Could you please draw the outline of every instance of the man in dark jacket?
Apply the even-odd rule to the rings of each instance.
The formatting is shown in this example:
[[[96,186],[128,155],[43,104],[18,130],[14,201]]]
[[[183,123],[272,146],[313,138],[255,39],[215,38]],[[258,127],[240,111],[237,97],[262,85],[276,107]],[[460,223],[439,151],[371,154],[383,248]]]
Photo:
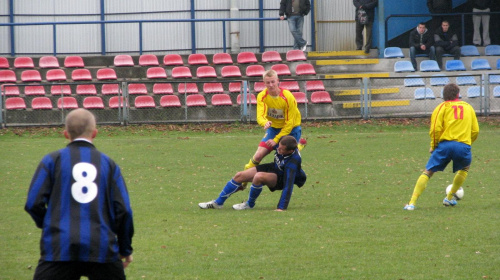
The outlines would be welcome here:
[[[378,0],[353,0],[353,3],[356,8],[356,14],[355,18],[356,22],[356,46],[358,50],[364,49],[365,53],[369,53],[372,43],[372,29],[374,20],[375,12],[374,13],[375,8],[378,4]],[[366,27],[366,42],[363,48],[363,31]],[[366,13],[365,15],[367,18],[365,23],[364,19],[359,16],[363,14],[362,11]]]
[[[415,70],[417,70],[416,54],[424,54],[428,55],[431,60],[435,60],[435,49],[433,45],[433,37],[430,33],[426,27],[424,22],[420,22],[416,29],[415,29],[410,32],[409,42],[410,50],[410,55],[411,61]]]
[[[442,14],[451,13],[452,11],[452,0],[427,0],[427,5],[430,13],[433,14]],[[445,20],[449,20],[443,16],[439,15],[440,16],[432,16],[432,20],[430,26],[428,27],[432,30],[434,30],[440,27],[442,21]]]
[[[473,15],[472,17],[474,29],[473,38],[473,44],[477,46],[481,45],[480,27],[482,23],[483,34],[482,35],[483,43],[483,47],[491,44],[489,33],[489,27],[490,15]],[[490,7],[492,0],[469,0],[473,7],[472,12],[475,13],[479,13],[490,12]]]
[[[449,21],[443,21],[440,28],[439,26],[434,35],[434,42],[436,54],[436,60],[440,68],[442,69],[442,57],[444,53],[452,54],[455,60],[459,60],[461,52],[460,51],[460,47],[458,44],[458,38],[455,32],[451,31]]]
[[[293,49],[299,49],[305,51],[307,47],[307,41],[303,37],[303,32],[304,16],[310,12],[310,0],[281,0],[280,5],[279,16],[280,14],[280,20],[284,20],[286,16],[291,34],[294,38],[294,44]]]

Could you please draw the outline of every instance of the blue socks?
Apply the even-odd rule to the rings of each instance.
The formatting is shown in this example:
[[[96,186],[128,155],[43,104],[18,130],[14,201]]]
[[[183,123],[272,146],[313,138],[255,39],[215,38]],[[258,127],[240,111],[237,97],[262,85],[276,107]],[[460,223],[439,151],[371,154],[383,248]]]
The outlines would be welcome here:
[[[263,185],[259,185],[257,186],[252,184],[250,189],[248,202],[247,202],[249,206],[253,208],[255,205],[256,200],[259,196],[261,194]]]
[[[235,192],[241,185],[241,183],[238,183],[232,179],[226,184],[219,196],[215,201],[218,205],[223,205],[227,198]]]

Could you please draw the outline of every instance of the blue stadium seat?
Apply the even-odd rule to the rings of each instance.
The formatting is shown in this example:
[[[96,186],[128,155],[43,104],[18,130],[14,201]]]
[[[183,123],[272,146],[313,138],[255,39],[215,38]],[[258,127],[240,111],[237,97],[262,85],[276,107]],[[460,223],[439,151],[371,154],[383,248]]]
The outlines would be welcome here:
[[[433,75],[433,76],[430,80],[431,87],[432,86],[443,86],[449,83],[449,78],[447,77],[443,74],[435,74],[437,75]]]
[[[402,48],[396,47],[386,47],[384,51],[384,58],[404,58],[404,55],[401,49]]]
[[[496,74],[490,74],[489,77],[489,83],[492,84],[500,84],[500,75]]]
[[[483,59],[480,58],[472,60],[471,65],[471,70],[491,70],[491,67],[487,59]]]
[[[457,85],[461,86],[462,85],[477,85],[477,83],[474,77],[469,74],[461,74],[461,76],[460,77],[456,77],[456,81]]]
[[[496,65],[496,69],[499,70],[500,70],[500,59],[498,59]]]
[[[435,60],[422,60],[420,64],[420,71],[423,72],[440,72],[441,70]]]
[[[500,98],[500,86],[496,86],[493,90],[493,97]]]
[[[447,62],[446,60],[446,65],[445,67],[446,71],[465,71],[466,69],[464,63],[460,60],[448,60]]]
[[[415,70],[412,65],[410,61],[397,61],[394,65],[394,72],[414,72]]]
[[[488,56],[500,56],[500,45],[487,45],[485,49],[485,55]]]
[[[417,88],[414,93],[414,99],[416,100],[431,99],[435,99],[434,93],[433,93],[432,89],[428,88]]]
[[[408,75],[404,80],[404,86],[407,87],[421,86],[425,86],[425,84],[423,80],[420,75]]]
[[[484,96],[484,87],[476,86],[472,86],[474,87],[469,87],[467,91],[467,97],[470,98],[476,98],[482,96]]]
[[[480,55],[478,50],[476,46],[472,45],[465,45],[461,47],[461,55],[464,56],[478,56]]]

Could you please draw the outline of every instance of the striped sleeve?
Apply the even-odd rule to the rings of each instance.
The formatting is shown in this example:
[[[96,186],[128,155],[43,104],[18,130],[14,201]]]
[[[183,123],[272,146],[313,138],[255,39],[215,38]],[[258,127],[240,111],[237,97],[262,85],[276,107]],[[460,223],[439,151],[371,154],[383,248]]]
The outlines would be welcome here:
[[[283,172],[284,170],[283,179],[283,188],[281,196],[279,202],[277,206],[278,209],[286,210],[289,204],[293,190],[296,175],[297,175],[298,168],[300,161],[299,162],[300,157],[293,156],[285,166]]]

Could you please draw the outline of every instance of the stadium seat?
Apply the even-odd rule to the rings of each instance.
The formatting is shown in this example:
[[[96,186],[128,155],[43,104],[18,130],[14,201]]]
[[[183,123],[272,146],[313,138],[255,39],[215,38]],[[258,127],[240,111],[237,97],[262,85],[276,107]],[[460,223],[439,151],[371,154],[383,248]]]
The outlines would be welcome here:
[[[221,93],[223,94],[214,94],[211,99],[211,104],[214,106],[231,106],[233,105],[231,99],[229,95],[227,94]]]
[[[254,53],[250,52],[240,52],[237,56],[237,62],[243,64],[256,63],[258,62],[256,57]]]
[[[290,76],[291,74],[291,72],[288,65],[286,64],[273,64],[271,67],[272,70],[276,71],[277,75],[280,76]]]
[[[423,72],[440,72],[441,70],[439,67],[439,66],[435,60],[422,60],[420,64],[420,71]]]
[[[134,106],[136,108],[155,108],[156,106],[153,97],[151,96],[145,95],[147,96],[139,96],[135,97]]]
[[[306,91],[325,91],[325,87],[324,86],[323,81],[319,80],[308,80],[310,81],[306,81]]]
[[[491,67],[487,59],[478,58],[471,61],[471,70],[491,70]]]
[[[413,67],[413,66],[410,61],[397,61],[394,65],[394,72],[414,72],[415,70]]]
[[[467,97],[470,98],[476,98],[484,95],[485,90],[484,87],[476,86],[472,86],[467,89]]]
[[[384,58],[404,58],[404,55],[401,49],[402,48],[396,47],[386,47],[384,51]]]
[[[14,68],[34,68],[34,66],[33,59],[30,57],[16,57],[14,61]]]
[[[41,76],[38,70],[24,70],[21,74],[21,78],[22,82],[41,82],[42,80]]]
[[[20,97],[12,97],[5,99],[5,109],[9,110],[26,109],[26,105],[24,99]]]
[[[131,95],[146,95],[148,94],[146,86],[144,83],[132,83],[128,84],[128,94]]]
[[[311,94],[311,103],[317,104],[318,103],[332,103],[332,101],[330,95],[327,91],[316,91]]]
[[[58,99],[57,104],[57,108],[62,109],[76,109],[78,108],[78,104],[76,99],[73,97],[62,97]]]
[[[230,82],[229,85],[229,92],[234,93],[238,93],[243,91],[243,86],[242,82]],[[247,87],[247,93],[249,90],[249,86],[250,84],[248,82]]]
[[[35,110],[48,110],[53,109],[53,106],[51,100],[47,97],[35,97],[31,102],[31,108]]]
[[[257,103],[256,96],[253,94],[247,94],[247,104],[250,103],[252,105],[256,105]],[[236,101],[238,105],[241,105],[242,94],[239,94]]]
[[[186,98],[186,106],[191,107],[195,106],[206,107],[207,105],[206,101],[203,95],[199,94],[191,94],[193,95],[188,95]]]
[[[179,83],[178,85],[177,92],[180,94],[186,94],[184,93],[191,94],[197,94],[200,92],[196,83]]]
[[[282,88],[286,89],[290,91],[299,91],[300,89],[299,84],[297,81],[293,80],[282,80],[279,85]]]
[[[42,68],[59,68],[60,66],[58,59],[54,56],[44,56],[40,58],[39,63],[39,67]]]
[[[139,56],[139,65],[142,66],[159,66],[159,62],[157,56],[152,54],[144,54]]]
[[[104,95],[118,95],[119,93],[119,84],[103,84],[101,90],[101,94]]]
[[[92,81],[92,77],[90,71],[87,69],[76,69],[72,71],[72,80],[75,81]]]
[[[233,61],[231,55],[227,53],[217,53],[213,55],[213,64],[217,65],[224,64],[233,64]]]
[[[233,65],[229,65],[227,66],[223,66],[221,70],[221,75],[223,78],[236,77],[242,77],[241,71],[240,70],[238,66]]]
[[[173,94],[173,88],[171,84],[169,83],[155,83],[153,86],[153,94],[162,95],[169,94]]]
[[[493,97],[498,98],[500,97],[500,86],[495,86],[493,90]]]
[[[69,85],[52,85],[50,89],[50,91],[51,95],[71,95],[71,89]]]
[[[89,96],[91,97],[86,97],[83,101],[83,108],[88,109],[104,109],[104,104],[102,98],[97,96]]]
[[[420,75],[409,75],[405,77],[404,82],[404,86],[406,87],[425,86],[425,82],[423,80]]]
[[[115,70],[112,68],[100,68],[102,69],[98,69],[96,76],[97,76],[97,80],[117,80],[117,76]]]
[[[460,77],[456,77],[456,81],[457,85],[461,86],[466,85],[476,85],[477,83],[474,77],[469,75],[470,74],[461,74],[461,76]]]
[[[316,72],[313,65],[308,63],[305,63],[297,65],[295,71],[296,71],[296,75],[300,76],[303,75],[316,75]]]
[[[197,68],[196,72],[196,76],[199,78],[217,78],[217,75],[214,67],[210,66],[201,66]]]
[[[192,78],[192,75],[189,67],[185,66],[177,66],[172,69],[172,77],[175,78]]]
[[[0,57],[0,69],[6,69],[10,68],[9,62],[7,58],[3,57]]]
[[[431,99],[435,99],[434,93],[433,93],[432,89],[428,88],[416,88],[414,94],[414,99],[416,100]]]
[[[498,74],[490,74],[489,77],[489,83],[492,84],[500,84],[500,75]]]
[[[1,94],[7,96],[19,96],[20,94],[20,92],[19,87],[13,84],[2,84],[1,87]]]
[[[485,47],[485,55],[488,56],[500,56],[500,45],[489,45]]]
[[[465,45],[460,48],[461,52],[461,56],[479,56],[480,54],[476,46],[472,45]]]
[[[496,65],[496,69],[499,70],[500,70],[500,59],[498,59]]]
[[[245,73],[247,77],[262,77],[265,71],[265,69],[262,65],[256,64],[252,64],[247,66]]]
[[[160,106],[163,107],[180,107],[182,106],[178,97],[179,96],[173,95],[164,95],[166,96],[162,96],[160,100]]]
[[[258,93],[262,91],[266,88],[264,82],[255,82],[254,85],[254,92]]]
[[[288,50],[286,54],[286,61],[292,62],[295,61],[306,61],[307,59],[304,52],[301,50]]]
[[[44,87],[45,86],[38,85],[35,85],[31,86],[26,86],[24,89],[24,94],[27,96],[44,96],[46,93]]]
[[[51,69],[46,72],[46,80],[49,81],[66,81],[67,79],[65,71],[61,69]]]
[[[114,96],[109,99],[108,104],[109,108],[114,109],[122,107],[126,107],[126,99],[123,98],[123,96]]]
[[[7,82],[16,82],[16,75],[14,71],[12,70],[0,70],[0,82],[4,83]]]
[[[132,57],[129,55],[117,55],[114,57],[114,61],[113,63],[115,67],[134,66],[134,63]]]
[[[303,104],[308,103],[308,101],[305,93],[303,92],[292,92],[292,93],[294,96],[298,104]]]
[[[443,86],[449,83],[449,78],[447,77],[443,74],[435,74],[437,75],[433,75],[433,76],[430,80],[430,85],[433,86]]]
[[[95,85],[93,84],[80,84],[76,86],[76,94],[79,95],[97,95],[97,91]]]
[[[207,58],[205,54],[197,53],[195,54],[190,54],[188,57],[188,64],[191,65],[207,65],[209,64]]]
[[[261,61],[265,63],[270,62],[282,62],[282,59],[280,55],[277,51],[264,51],[262,54],[262,56]]]
[[[164,56],[163,60],[163,64],[167,66],[180,66],[184,65],[183,61],[181,56],[177,54],[168,54]]]
[[[460,60],[447,60],[446,63],[445,67],[446,71],[465,71],[466,69],[464,63]]]
[[[85,67],[85,65],[82,57],[78,56],[66,56],[64,62],[64,67],[69,68],[81,68]]]
[[[151,67],[147,69],[147,73],[146,75],[148,79],[165,79],[167,78],[167,74],[164,68],[160,67]]]
[[[219,93],[223,93],[224,91],[222,84],[223,83],[204,83],[203,86],[203,92],[207,94]]]

